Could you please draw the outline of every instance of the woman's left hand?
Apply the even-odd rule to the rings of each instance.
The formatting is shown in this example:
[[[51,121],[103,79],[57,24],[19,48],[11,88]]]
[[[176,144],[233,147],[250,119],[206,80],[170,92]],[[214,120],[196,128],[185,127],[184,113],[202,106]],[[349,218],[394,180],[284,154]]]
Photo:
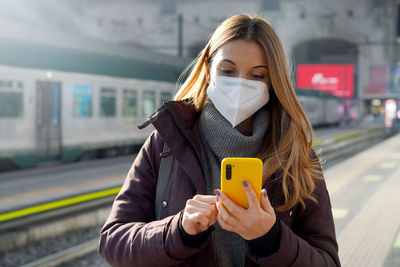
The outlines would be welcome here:
[[[276,218],[274,210],[270,203],[265,189],[261,190],[260,203],[251,185],[247,181],[243,181],[243,186],[246,193],[250,208],[246,209],[236,204],[226,195],[221,191],[217,189],[214,191],[217,197],[217,201],[216,206],[218,210],[217,220],[222,229],[234,232],[238,234],[247,240],[255,239],[264,235],[272,228],[276,221]]]

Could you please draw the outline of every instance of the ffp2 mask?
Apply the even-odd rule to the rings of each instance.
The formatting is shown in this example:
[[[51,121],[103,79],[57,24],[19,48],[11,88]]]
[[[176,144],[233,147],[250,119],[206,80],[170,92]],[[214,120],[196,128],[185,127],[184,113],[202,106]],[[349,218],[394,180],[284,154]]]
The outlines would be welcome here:
[[[251,116],[269,101],[269,95],[268,88],[265,83],[261,81],[251,80],[235,77],[217,76],[210,83],[207,90],[207,93],[214,105],[217,109],[232,125],[234,127]]]

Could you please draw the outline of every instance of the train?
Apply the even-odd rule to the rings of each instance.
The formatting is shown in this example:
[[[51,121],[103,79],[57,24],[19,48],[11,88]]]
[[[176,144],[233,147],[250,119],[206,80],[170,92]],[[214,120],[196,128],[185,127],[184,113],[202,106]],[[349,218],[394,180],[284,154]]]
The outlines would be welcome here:
[[[340,98],[334,95],[329,93],[325,93],[317,90],[309,89],[297,89],[296,87],[295,91],[299,101],[308,118],[310,122],[313,127],[337,126],[344,121],[346,115],[344,101]]]
[[[172,99],[177,89],[176,81],[190,61],[183,58],[157,54],[144,49],[100,42],[94,40],[74,43],[73,45],[36,43],[17,40],[4,40],[0,39],[0,104],[0,171],[22,168],[29,168],[50,162],[71,162],[93,158],[108,157],[133,153],[138,150],[152,130],[151,126],[139,131],[137,126],[142,122],[164,102]],[[334,124],[340,120],[339,109],[340,102],[337,98],[311,90],[296,90],[300,101],[313,125]]]
[[[34,167],[43,163],[58,161],[69,162],[90,158],[105,157],[131,153],[142,145],[152,129],[138,130],[137,125],[141,123],[165,101],[171,100],[176,91],[176,80],[190,61],[181,58],[153,53],[145,49],[85,40],[82,47],[79,43],[68,46],[64,43],[60,46],[0,39],[0,170]]]

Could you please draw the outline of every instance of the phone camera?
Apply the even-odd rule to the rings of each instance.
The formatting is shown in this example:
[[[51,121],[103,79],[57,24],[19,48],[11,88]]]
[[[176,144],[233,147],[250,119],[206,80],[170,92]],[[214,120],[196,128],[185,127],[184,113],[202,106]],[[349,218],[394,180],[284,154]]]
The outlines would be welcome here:
[[[226,166],[226,179],[229,180],[231,179],[232,175],[232,165],[228,164]]]

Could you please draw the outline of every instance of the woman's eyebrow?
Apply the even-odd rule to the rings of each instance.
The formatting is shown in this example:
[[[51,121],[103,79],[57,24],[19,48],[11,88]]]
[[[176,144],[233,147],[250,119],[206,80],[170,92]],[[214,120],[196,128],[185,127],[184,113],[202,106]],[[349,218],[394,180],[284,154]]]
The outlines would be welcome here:
[[[229,59],[224,59],[222,60],[221,61],[221,62],[225,61],[230,63],[234,65],[236,65],[236,63]]]
[[[253,69],[258,68],[263,68],[267,69],[269,68],[265,65],[257,65],[252,67]],[[237,64],[233,61],[229,59],[222,59],[221,62],[225,61],[230,63],[234,65],[235,65]]]
[[[265,65],[256,65],[258,66],[254,66],[253,69],[258,68],[264,68],[268,69],[269,68]]]

